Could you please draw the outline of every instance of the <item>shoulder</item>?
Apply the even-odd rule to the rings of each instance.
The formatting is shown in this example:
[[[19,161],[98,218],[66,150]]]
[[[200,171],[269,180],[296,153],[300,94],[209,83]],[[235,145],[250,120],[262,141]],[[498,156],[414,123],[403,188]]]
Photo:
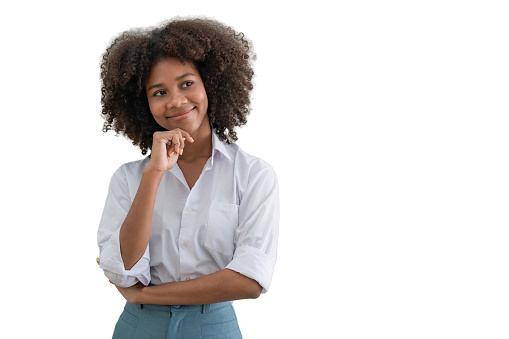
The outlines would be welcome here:
[[[238,145],[233,144],[228,146],[231,150],[231,154],[234,164],[234,178],[237,190],[239,204],[244,211],[254,206],[260,206],[264,203],[275,203],[278,198],[278,180],[275,172],[272,166],[264,160],[248,153],[241,149]]]
[[[123,168],[127,171],[143,171],[148,164],[148,163],[150,159],[148,156],[142,159],[126,163],[125,163],[119,168]]]
[[[141,177],[141,175],[146,166],[148,165],[149,159],[147,156],[146,158],[126,163],[125,163],[118,168],[113,175],[114,177],[116,176],[121,177],[126,179],[134,177]]]
[[[131,162],[126,163],[120,166],[113,174],[110,181],[110,192],[123,192],[124,195],[135,194],[139,185],[143,173],[143,169],[148,165],[149,158],[147,158]]]
[[[264,160],[256,156],[250,154],[241,149],[241,147],[236,144],[230,144],[226,145],[231,157],[234,164],[235,172],[244,177],[246,177],[246,179],[261,175],[276,178],[276,174],[272,166]]]

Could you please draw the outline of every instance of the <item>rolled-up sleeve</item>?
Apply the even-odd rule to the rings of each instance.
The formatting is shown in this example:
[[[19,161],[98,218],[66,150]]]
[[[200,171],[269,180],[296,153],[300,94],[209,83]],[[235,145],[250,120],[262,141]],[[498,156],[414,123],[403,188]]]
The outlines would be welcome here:
[[[126,270],[121,256],[119,235],[121,226],[126,217],[132,203],[125,173],[125,168],[120,167],[114,174],[111,180],[107,197],[98,232],[98,244],[100,252],[100,268],[103,269],[104,273],[115,285],[123,287],[129,287],[135,284],[139,281],[146,285],[150,283],[150,262],[149,247],[148,245],[142,257],[130,270]]]
[[[267,292],[271,282],[277,254],[278,231],[279,225],[279,193],[277,179],[274,171],[267,163],[262,163],[261,168],[251,169],[248,184],[239,206],[239,225],[235,234],[235,241],[236,247],[232,261],[225,267],[244,275],[258,282],[262,288],[262,294]]]

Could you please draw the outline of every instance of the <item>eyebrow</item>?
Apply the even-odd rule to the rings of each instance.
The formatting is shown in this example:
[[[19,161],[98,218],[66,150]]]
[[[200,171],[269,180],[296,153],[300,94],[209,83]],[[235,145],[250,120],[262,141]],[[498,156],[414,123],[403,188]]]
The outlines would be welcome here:
[[[188,76],[194,76],[194,74],[192,73],[185,73],[175,78],[175,81],[179,81]],[[161,87],[165,86],[164,85],[163,83],[158,83],[150,86],[147,90],[148,91],[149,91],[154,88]]]
[[[181,80],[186,77],[189,76],[194,76],[194,74],[190,73],[186,73],[184,74],[183,74],[177,77],[176,80],[177,81]]]

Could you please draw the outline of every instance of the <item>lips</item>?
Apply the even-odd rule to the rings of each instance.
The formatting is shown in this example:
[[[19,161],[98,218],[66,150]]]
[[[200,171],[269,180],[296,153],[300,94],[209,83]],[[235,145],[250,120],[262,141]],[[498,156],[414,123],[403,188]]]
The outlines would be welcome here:
[[[167,118],[176,121],[184,120],[185,119],[192,115],[192,114],[194,111],[195,107],[192,108],[192,109],[174,114]]]

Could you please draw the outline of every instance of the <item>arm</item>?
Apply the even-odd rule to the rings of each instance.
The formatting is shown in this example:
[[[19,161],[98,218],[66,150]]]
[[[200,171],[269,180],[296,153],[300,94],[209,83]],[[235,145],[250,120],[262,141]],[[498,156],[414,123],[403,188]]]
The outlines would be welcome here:
[[[262,286],[262,293],[266,293],[270,286],[277,255],[278,232],[279,226],[279,192],[277,178],[273,169],[265,163],[259,161],[249,165],[249,181],[243,193],[239,209],[239,225],[235,234],[235,241],[236,247],[232,261],[225,267],[242,274],[255,280]]]
[[[129,270],[136,264],[143,255],[149,242],[152,218],[157,192],[160,183],[165,172],[172,168],[178,160],[178,152],[182,152],[184,145],[184,138],[187,137],[190,142],[195,142],[188,133],[178,129],[170,131],[158,132],[154,133],[151,158],[149,163],[143,172],[141,182],[131,207],[121,227],[119,236],[120,242],[120,250],[125,269]],[[172,146],[167,146],[170,141]]]
[[[145,169],[143,172],[141,182],[131,207],[121,227],[119,236],[120,242],[120,250],[125,269],[129,270],[139,261],[146,249],[149,241],[151,224],[154,206],[158,187],[164,173],[156,172]]]
[[[108,194],[99,227],[97,236],[100,253],[100,259],[99,264],[104,273],[114,284],[125,287],[131,286],[139,282],[148,285],[151,279],[150,274],[150,258],[148,245],[141,259],[130,270],[126,270],[121,256],[119,235],[122,224],[126,217],[132,204],[131,191],[128,182],[128,178],[132,169],[132,166],[121,166],[114,174],[111,179]],[[134,166],[141,166],[137,164]]]
[[[262,288],[257,282],[237,272],[227,269],[222,270],[199,278],[187,281],[167,283],[155,286],[144,286],[139,284],[129,288],[116,287],[128,302],[139,304],[181,305],[208,304],[241,299],[256,298],[261,294]]]
[[[150,260],[148,243],[150,235],[151,222],[157,189],[167,167],[173,167],[177,159],[175,151],[183,149],[183,135],[187,135],[185,131],[175,130],[173,131],[157,132],[154,136],[154,143],[150,162],[143,172],[141,180],[135,197],[132,201],[128,185],[125,166],[121,167],[113,176],[111,181],[108,195],[98,231],[98,243],[100,251],[100,267],[108,278],[116,285],[124,287],[132,286],[138,282],[148,285],[150,281]],[[172,147],[166,146],[171,139]],[[189,142],[193,141],[189,135]]]

